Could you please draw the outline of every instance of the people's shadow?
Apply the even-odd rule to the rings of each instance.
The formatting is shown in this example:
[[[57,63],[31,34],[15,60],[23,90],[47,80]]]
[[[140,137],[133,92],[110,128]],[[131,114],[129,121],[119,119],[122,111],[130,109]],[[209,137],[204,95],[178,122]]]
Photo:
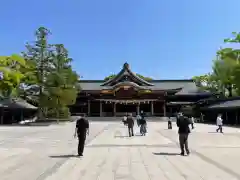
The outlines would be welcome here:
[[[48,156],[51,158],[67,158],[80,157],[77,155],[70,154],[68,155],[54,155]]]
[[[124,135],[116,135],[113,137],[118,138],[123,138],[128,137],[130,136]]]
[[[164,152],[160,152],[158,153],[152,153],[155,155],[170,156],[177,156],[181,154],[179,153],[172,153]]]
[[[220,132],[212,131],[207,133],[211,134],[215,134]]]
[[[139,134],[135,134],[135,136],[144,136],[140,134]]]

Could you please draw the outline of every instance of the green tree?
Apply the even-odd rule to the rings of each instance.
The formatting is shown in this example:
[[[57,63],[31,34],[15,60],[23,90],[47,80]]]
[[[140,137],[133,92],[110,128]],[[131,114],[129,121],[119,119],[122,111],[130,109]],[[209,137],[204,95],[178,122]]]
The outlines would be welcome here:
[[[26,88],[31,91],[33,87],[37,92],[33,93],[38,96],[38,108],[39,106],[38,116],[40,119],[43,118],[43,114],[45,106],[46,106],[45,97],[44,90],[45,92],[45,84],[47,77],[51,72],[52,56],[53,51],[52,47],[53,46],[48,43],[48,37],[50,33],[48,29],[44,27],[39,27],[41,28],[38,28],[35,34],[36,40],[33,44],[28,43],[26,46],[26,51],[22,53],[24,57],[29,64],[31,64],[31,70],[27,73],[29,73],[29,79],[26,79],[26,84],[30,86],[30,87]]]
[[[230,95],[231,95],[231,91],[236,91],[239,96],[240,94],[240,65],[239,61],[240,53],[240,49],[238,48],[224,48],[224,49],[219,50],[217,54],[221,57],[224,62],[224,68],[222,67],[223,70],[220,73],[219,71],[219,75],[221,73],[225,74],[225,77],[223,83],[228,90]],[[233,32],[231,38],[224,39],[225,44],[226,43],[235,44],[239,44],[240,42],[240,33],[234,32]]]
[[[152,78],[144,76],[140,74],[136,73],[136,75],[142,79],[147,80],[145,81],[149,81],[154,80]]]
[[[232,96],[237,93],[239,96],[240,94],[240,65],[239,61],[240,53],[240,49],[236,48],[224,48],[217,51],[217,58],[213,61],[212,72],[207,75],[200,76],[198,77],[194,77],[195,81],[197,85],[200,85],[200,88],[218,92],[224,94],[222,95],[226,95],[226,91],[228,94],[228,96]],[[225,44],[226,43],[235,43],[239,44],[240,42],[240,33],[234,32],[233,32],[231,38],[224,39]],[[198,84],[200,83],[199,82],[205,82],[203,83]]]
[[[222,56],[220,50],[218,53],[218,58],[214,61],[213,66],[213,71],[212,75],[218,83],[219,89],[222,89],[222,91],[225,95],[226,89],[228,92],[228,96],[230,96],[230,98],[233,94],[234,84],[234,73],[235,65],[236,65],[235,61],[229,58]]]
[[[53,60],[51,66],[51,72],[48,76],[46,82],[46,89],[48,93],[47,99],[46,99],[48,103],[47,103],[51,108],[55,108],[56,112],[57,119],[61,118],[60,117],[60,113],[63,109],[67,111],[68,113],[68,109],[67,106],[74,104],[76,100],[77,95],[79,91],[78,82],[78,75],[72,69],[71,65],[72,59],[68,57],[68,52],[66,48],[61,44],[56,44],[55,46],[54,44],[55,50],[53,54]]]
[[[210,74],[207,74],[199,76],[194,76],[193,79],[197,86],[202,90],[204,90],[209,91],[214,93],[218,92],[218,84],[214,77],[215,76],[211,76],[213,75],[209,73]]]
[[[117,74],[112,74],[104,78],[104,81],[107,81],[117,76],[115,75]]]
[[[154,80],[152,78],[148,77],[146,77],[137,73],[136,75],[141,78],[147,81],[149,81]],[[105,82],[106,81],[115,77],[116,77],[116,74],[112,74],[104,78]]]
[[[10,56],[0,56],[0,70],[1,74],[0,89],[2,96],[7,97],[16,96],[17,94],[17,88],[18,88],[20,84],[22,79],[25,77],[23,73],[21,72],[21,68],[26,67],[26,61],[21,56],[14,54]]]

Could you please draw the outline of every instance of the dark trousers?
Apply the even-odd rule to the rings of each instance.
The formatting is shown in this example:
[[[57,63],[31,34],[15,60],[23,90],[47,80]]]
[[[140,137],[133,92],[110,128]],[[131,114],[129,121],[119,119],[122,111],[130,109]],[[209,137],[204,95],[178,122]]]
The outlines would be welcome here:
[[[191,123],[191,126],[193,130],[194,128],[194,123]]]
[[[79,142],[78,143],[78,155],[82,155],[84,150],[85,143],[86,137],[86,133],[81,133],[83,134],[79,134],[78,137]]]
[[[145,135],[146,133],[146,124],[141,124],[140,127],[140,134]]]
[[[170,121],[168,121],[168,129],[172,129],[172,122]]]
[[[188,133],[184,134],[186,133],[182,134],[179,134],[179,140],[181,152],[181,154],[184,154],[184,148],[186,152],[188,154],[189,154],[188,141]]]
[[[217,133],[220,129],[221,134],[223,132],[222,129],[222,125],[219,125],[217,129],[216,128]]]
[[[129,137],[134,136],[133,129],[134,128],[130,126],[129,128],[128,126]]]

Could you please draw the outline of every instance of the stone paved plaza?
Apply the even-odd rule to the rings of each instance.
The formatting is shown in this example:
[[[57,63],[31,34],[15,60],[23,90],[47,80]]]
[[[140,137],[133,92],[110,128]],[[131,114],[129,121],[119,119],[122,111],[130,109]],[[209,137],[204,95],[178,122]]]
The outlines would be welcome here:
[[[185,180],[235,180],[240,179],[240,133],[239,129],[226,127],[224,134],[215,133],[215,126],[210,125],[196,124],[196,129],[191,133],[189,141],[192,155],[183,157],[178,155],[179,151],[177,143],[177,129],[174,123],[173,130],[167,130],[167,122],[149,122],[148,127],[149,132],[147,136],[143,137],[138,135],[138,129],[135,129],[137,135],[130,138],[126,136],[128,130],[120,123],[115,121],[101,122],[95,121],[91,123],[90,135],[87,140],[87,145],[83,159],[75,156],[76,152],[77,140],[73,138],[75,123],[69,123],[58,125],[53,125],[46,127],[0,127],[0,179],[3,180]]]

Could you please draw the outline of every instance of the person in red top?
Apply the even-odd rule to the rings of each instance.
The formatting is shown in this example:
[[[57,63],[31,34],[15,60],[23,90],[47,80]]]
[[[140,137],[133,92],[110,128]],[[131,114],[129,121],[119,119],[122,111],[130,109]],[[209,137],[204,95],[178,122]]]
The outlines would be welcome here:
[[[83,156],[84,147],[86,138],[86,135],[89,135],[89,122],[86,118],[82,117],[81,117],[77,120],[76,124],[75,133],[74,132],[74,137],[78,136],[78,156]]]

